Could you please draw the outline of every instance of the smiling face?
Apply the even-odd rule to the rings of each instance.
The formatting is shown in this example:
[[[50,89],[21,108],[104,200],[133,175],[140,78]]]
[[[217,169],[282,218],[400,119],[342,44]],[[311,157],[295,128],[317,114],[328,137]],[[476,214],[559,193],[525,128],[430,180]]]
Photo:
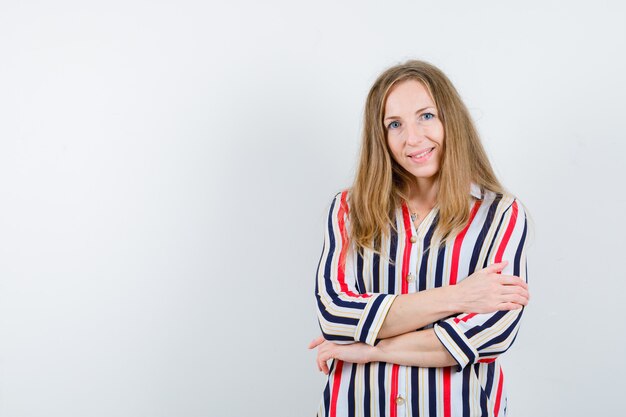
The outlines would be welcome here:
[[[415,177],[419,183],[424,182],[431,184],[439,170],[443,152],[444,128],[435,104],[426,87],[420,82],[413,79],[398,82],[390,91],[385,102],[383,123],[385,127],[388,145],[393,157],[396,162]]]

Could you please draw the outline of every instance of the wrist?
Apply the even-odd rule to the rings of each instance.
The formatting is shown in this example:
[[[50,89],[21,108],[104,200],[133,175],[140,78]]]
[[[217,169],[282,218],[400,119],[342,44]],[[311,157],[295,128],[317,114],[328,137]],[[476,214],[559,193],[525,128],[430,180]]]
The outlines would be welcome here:
[[[464,312],[465,307],[460,296],[460,290],[461,288],[457,285],[450,285],[442,288],[444,291],[444,305],[449,315],[460,313]]]
[[[381,339],[376,345],[371,348],[369,355],[369,362],[385,362],[384,353],[384,348],[387,342],[385,341],[388,339]]]

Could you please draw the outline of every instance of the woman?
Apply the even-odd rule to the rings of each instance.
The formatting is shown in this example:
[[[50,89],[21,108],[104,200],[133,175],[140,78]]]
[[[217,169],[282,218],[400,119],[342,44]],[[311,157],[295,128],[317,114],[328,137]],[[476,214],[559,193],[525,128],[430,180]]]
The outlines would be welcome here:
[[[360,160],[353,187],[337,194],[331,204],[316,284],[318,316],[323,335],[311,342],[309,348],[318,348],[317,367],[329,376],[317,416],[506,416],[506,394],[504,378],[498,357],[510,347],[517,334],[523,309],[528,303],[526,252],[527,222],[523,204],[503,188],[495,176],[469,114],[452,84],[440,70],[425,62],[413,60],[387,69],[374,83],[367,98]]]

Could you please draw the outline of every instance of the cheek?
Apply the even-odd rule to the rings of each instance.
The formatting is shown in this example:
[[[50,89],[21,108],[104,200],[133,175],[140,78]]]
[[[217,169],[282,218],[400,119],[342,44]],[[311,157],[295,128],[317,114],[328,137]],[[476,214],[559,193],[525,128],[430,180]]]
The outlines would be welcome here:
[[[397,137],[393,137],[392,135],[388,135],[386,139],[387,144],[390,152],[395,155],[398,149],[398,142]]]
[[[430,138],[435,141],[440,145],[442,145],[444,140],[444,130],[442,125],[440,124],[429,127],[428,133],[427,133]]]
[[[392,157],[397,163],[402,152],[402,146],[397,143],[399,142],[395,142],[389,141],[391,142],[388,142],[389,146],[389,149]]]
[[[445,137],[445,133],[443,125],[440,121],[437,126],[437,134],[439,139],[440,137],[440,143],[443,143]]]

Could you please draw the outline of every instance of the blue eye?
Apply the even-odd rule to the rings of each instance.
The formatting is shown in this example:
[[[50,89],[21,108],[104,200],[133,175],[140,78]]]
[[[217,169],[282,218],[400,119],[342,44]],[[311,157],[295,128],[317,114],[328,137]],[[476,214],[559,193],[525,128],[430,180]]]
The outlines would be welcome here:
[[[400,125],[401,124],[397,121],[394,121],[392,122],[388,125],[389,130],[390,129],[394,129],[399,127]]]
[[[425,113],[421,116],[426,120],[430,120],[434,118],[435,116],[434,114],[430,113]]]

